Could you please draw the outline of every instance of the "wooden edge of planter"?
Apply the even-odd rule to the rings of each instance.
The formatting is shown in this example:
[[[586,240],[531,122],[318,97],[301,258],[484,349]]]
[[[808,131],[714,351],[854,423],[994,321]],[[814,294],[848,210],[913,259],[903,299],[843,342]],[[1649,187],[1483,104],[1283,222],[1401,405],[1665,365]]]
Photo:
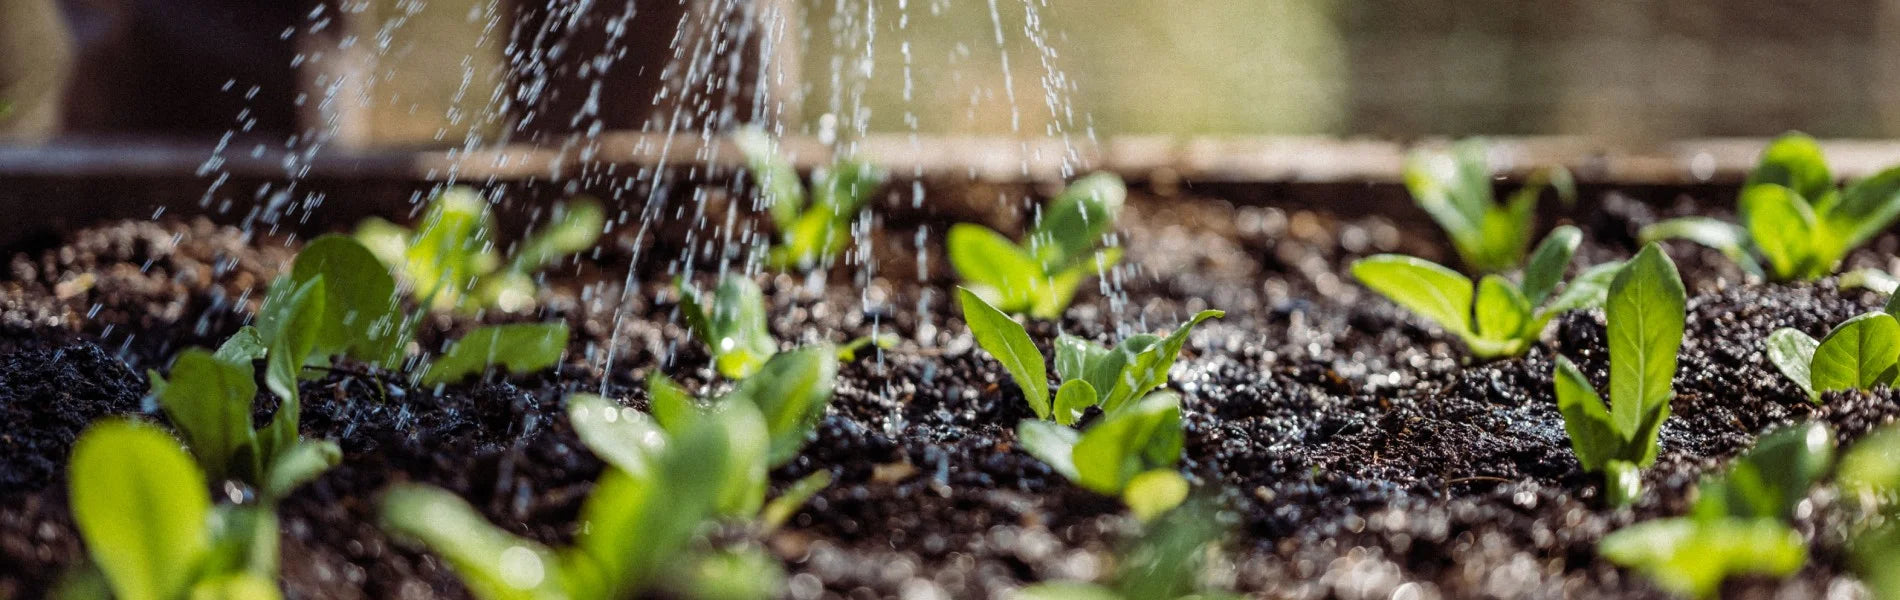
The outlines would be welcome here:
[[[628,177],[644,169],[712,165],[717,171],[738,166],[740,157],[730,144],[684,135],[615,132],[557,147],[510,145],[474,150],[325,150],[312,153],[243,141],[220,144],[169,139],[61,139],[41,146],[0,146],[0,177],[186,177],[225,173],[233,176],[293,179],[310,176],[379,178],[424,181],[519,181],[591,176]],[[1449,140],[1431,139],[1414,143],[1358,138],[1277,136],[1216,138],[1210,137],[1122,136],[1095,143],[1048,138],[948,137],[878,134],[855,141],[845,151],[883,166],[900,178],[960,177],[996,182],[1058,181],[1076,168],[1113,171],[1129,178],[1239,183],[1392,183],[1400,180],[1406,152],[1415,147],[1444,145]],[[1741,181],[1768,140],[1760,138],[1710,138],[1651,143],[1617,143],[1573,137],[1494,137],[1493,160],[1505,177],[1521,177],[1537,166],[1564,165],[1584,183],[1639,185],[1721,184]],[[1900,141],[1823,140],[1823,146],[1838,177],[1860,178],[1900,163]],[[781,147],[803,168],[829,163],[835,151],[812,137],[787,138]]]

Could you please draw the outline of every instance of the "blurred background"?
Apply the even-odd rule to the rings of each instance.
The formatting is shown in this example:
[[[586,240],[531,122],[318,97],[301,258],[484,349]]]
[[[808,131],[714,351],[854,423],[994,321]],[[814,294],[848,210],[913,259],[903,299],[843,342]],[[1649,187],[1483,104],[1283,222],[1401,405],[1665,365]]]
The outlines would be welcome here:
[[[778,121],[790,132],[851,131],[1003,136],[1170,134],[1224,136],[1314,134],[1402,139],[1436,135],[1576,135],[1634,141],[1724,136],[1766,136],[1797,128],[1823,137],[1878,138],[1900,135],[1900,0],[1833,0],[1620,2],[1484,0],[1331,1],[1327,0],[726,0],[2,0],[0,4],[0,133],[14,142],[90,136],[322,136],[344,146],[410,148],[549,141],[592,131],[678,128],[754,120]]]

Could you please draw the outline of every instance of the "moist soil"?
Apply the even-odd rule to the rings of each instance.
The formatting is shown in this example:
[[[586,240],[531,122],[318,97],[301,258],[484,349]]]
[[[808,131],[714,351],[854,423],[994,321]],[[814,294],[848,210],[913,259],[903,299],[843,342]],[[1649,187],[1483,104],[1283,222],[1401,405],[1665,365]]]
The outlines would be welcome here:
[[[1397,251],[1449,262],[1440,235],[1422,222],[1235,204],[1219,198],[1138,190],[1120,222],[1127,261],[1102,290],[1086,290],[1062,323],[1032,322],[1032,335],[1046,345],[1058,330],[1107,341],[1127,332],[1169,327],[1200,308],[1228,311],[1193,334],[1171,384],[1184,393],[1185,472],[1202,490],[1217,491],[1234,536],[1211,579],[1255,596],[1300,598],[1473,597],[1662,597],[1658,588],[1595,557],[1602,535],[1636,521],[1685,513],[1696,483],[1774,425],[1820,419],[1848,443],[1900,414],[1889,392],[1832,395],[1816,406],[1765,361],[1761,340],[1777,327],[1794,327],[1814,335],[1885,300],[1878,294],[1833,284],[1750,284],[1717,254],[1685,246],[1670,248],[1692,292],[1672,418],[1662,427],[1660,460],[1644,474],[1647,495],[1630,510],[1606,509],[1598,476],[1580,471],[1550,390],[1553,358],[1567,355],[1600,384],[1608,377],[1601,311],[1566,314],[1525,357],[1474,364],[1451,337],[1353,284],[1345,267],[1358,256]],[[947,223],[976,220],[1019,232],[1020,193],[965,183],[933,195],[927,210],[898,199],[870,223],[869,246],[821,278],[764,275],[776,335],[787,344],[894,333],[897,346],[844,366],[830,410],[799,457],[772,474],[775,487],[824,469],[836,480],[777,533],[750,535],[785,563],[788,598],[996,598],[1032,581],[1107,577],[1116,547],[1138,528],[1115,501],[1075,487],[1017,448],[1013,426],[1031,414],[1001,367],[977,349],[950,301],[955,284],[938,242]],[[566,319],[575,333],[567,362],[554,372],[423,389],[348,364],[304,385],[303,435],[337,440],[345,460],[282,503],[282,586],[291,598],[468,598],[442,561],[388,537],[376,526],[378,493],[393,481],[432,483],[458,493],[506,530],[555,544],[572,538],[578,509],[603,465],[578,442],[561,409],[566,394],[589,390],[644,409],[641,378],[658,368],[710,394],[722,386],[679,321],[671,276],[713,269],[714,225],[621,233],[550,275],[535,313],[435,317],[418,343],[428,349],[479,322]],[[282,269],[300,242],[187,220],[112,223],[77,231],[45,247],[15,249],[0,280],[0,576],[0,598],[39,598],[84,556],[66,506],[64,463],[78,432],[95,419],[133,415],[163,421],[143,399],[146,369],[161,368],[181,347],[215,344],[247,321],[266,282]],[[1856,589],[1844,562],[1844,512],[1824,490],[1811,496],[1795,526],[1813,546],[1809,564],[1788,580],[1735,579],[1722,589],[1730,597],[1816,597]],[[1730,199],[1683,197],[1657,205],[1610,193],[1574,221],[1589,234],[1579,265],[1628,257],[1642,225],[1677,214],[1723,215]],[[1889,235],[1850,256],[1847,267],[1886,266],[1900,241]]]

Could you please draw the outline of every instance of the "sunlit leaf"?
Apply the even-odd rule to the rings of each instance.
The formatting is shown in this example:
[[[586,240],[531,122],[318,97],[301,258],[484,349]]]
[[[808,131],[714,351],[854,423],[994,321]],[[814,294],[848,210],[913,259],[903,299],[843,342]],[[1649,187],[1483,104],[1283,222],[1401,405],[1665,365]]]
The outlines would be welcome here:
[[[453,382],[485,371],[494,365],[514,374],[525,374],[547,369],[559,364],[567,345],[570,330],[564,320],[545,323],[532,323],[486,326],[477,328],[451,344],[427,369],[421,379],[424,384],[431,385]]]
[[[1021,390],[1027,403],[1039,418],[1048,419],[1052,414],[1047,374],[1043,356],[1028,336],[1023,326],[967,288],[959,288],[959,298],[963,315],[980,347],[1001,363]]]
[[[70,498],[73,517],[93,561],[107,577],[115,597],[121,600],[172,600],[182,597],[210,544],[207,520],[211,511],[206,480],[175,440],[153,427],[121,421],[109,421],[92,426],[75,442],[70,469]]]

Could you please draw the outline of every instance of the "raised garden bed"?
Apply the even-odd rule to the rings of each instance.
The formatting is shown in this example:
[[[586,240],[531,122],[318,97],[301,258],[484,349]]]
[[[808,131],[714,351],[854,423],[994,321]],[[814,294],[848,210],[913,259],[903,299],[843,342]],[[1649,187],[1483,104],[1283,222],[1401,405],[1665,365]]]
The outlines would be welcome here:
[[[1172,185],[1134,190],[1120,223],[1127,267],[1108,296],[1089,284],[1060,323],[1033,322],[1031,336],[1045,345],[1058,330],[1099,340],[1170,326],[1201,308],[1227,312],[1195,330],[1170,385],[1181,391],[1186,443],[1180,471],[1227,503],[1235,538],[1214,579],[1241,592],[1274,597],[1651,597],[1661,590],[1598,557],[1595,544],[1610,530],[1688,511],[1695,484],[1776,424],[1813,420],[1830,424],[1845,445],[1900,414],[1889,391],[1836,394],[1815,405],[1763,357],[1763,338],[1781,326],[1819,335],[1851,316],[1881,307],[1884,294],[1821,283],[1751,283],[1718,253],[1681,244],[1670,249],[1691,294],[1672,417],[1662,426],[1659,461],[1642,475],[1648,491],[1630,510],[1607,506],[1600,477],[1578,467],[1552,394],[1553,358],[1565,355],[1597,379],[1607,371],[1602,310],[1565,314],[1526,356],[1474,364],[1454,338],[1360,287],[1346,270],[1353,259],[1394,251],[1452,263],[1441,234],[1409,213],[1387,214],[1316,198],[1351,197],[1365,188],[1337,185],[1281,209],[1273,187]],[[835,481],[763,544],[787,569],[786,597],[997,597],[1034,581],[1105,577],[1115,548],[1139,528],[1117,501],[1079,488],[1019,448],[1015,425],[1034,416],[1003,369],[975,346],[955,304],[956,283],[939,241],[948,222],[976,221],[1019,232],[1018,187],[930,179],[923,208],[899,196],[875,205],[868,264],[842,264],[821,284],[800,276],[762,276],[773,334],[789,344],[894,333],[894,347],[843,365],[835,395],[811,443],[772,476],[774,491],[813,472],[830,471]],[[442,561],[378,528],[378,496],[390,482],[426,482],[456,493],[505,530],[553,545],[571,541],[581,502],[604,467],[578,440],[561,407],[574,392],[594,392],[646,409],[645,375],[657,368],[695,388],[720,386],[705,352],[682,324],[671,278],[687,260],[708,269],[712,224],[647,231],[620,226],[592,252],[553,271],[533,315],[431,318],[419,336],[426,348],[481,321],[564,320],[575,333],[557,370],[429,389],[344,368],[302,385],[304,436],[338,441],[344,460],[282,503],[282,590],[296,598],[467,597],[467,591]],[[215,346],[248,320],[264,287],[299,249],[300,240],[242,231],[173,212],[156,221],[107,222],[15,244],[0,288],[0,524],[0,597],[40,597],[85,556],[68,510],[65,464],[77,434],[92,420],[148,412],[146,375],[187,346]],[[1586,232],[1579,265],[1627,258],[1637,250],[1637,230],[1666,216],[1727,214],[1733,188],[1649,186],[1634,199],[1615,186],[1587,187],[1585,205],[1564,216]],[[1792,523],[1812,547],[1809,563],[1790,579],[1735,578],[1722,589],[1730,597],[1817,597],[1850,588],[1842,510],[1820,492]],[[1900,239],[1889,233],[1851,254],[1843,268],[1888,267]],[[704,207],[718,225],[735,205],[716,192]]]

